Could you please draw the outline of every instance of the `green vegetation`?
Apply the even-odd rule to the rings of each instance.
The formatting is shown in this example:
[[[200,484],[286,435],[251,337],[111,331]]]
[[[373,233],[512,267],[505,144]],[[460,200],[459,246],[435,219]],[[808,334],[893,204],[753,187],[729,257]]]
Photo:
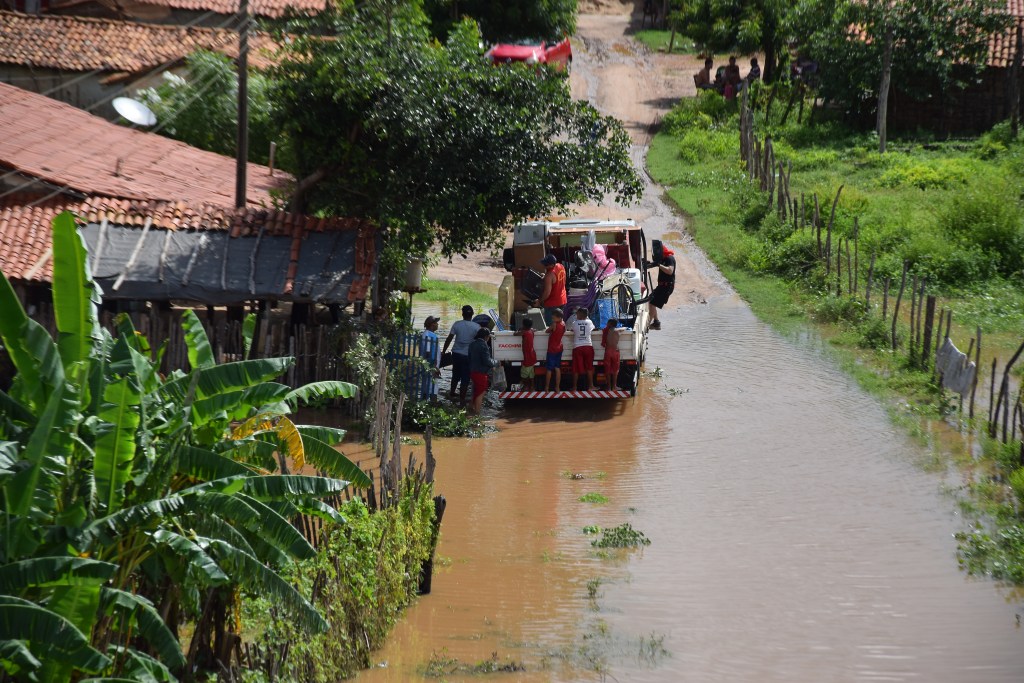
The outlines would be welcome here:
[[[832,239],[858,237],[860,290],[866,281],[871,254],[875,256],[872,302],[834,294],[834,278],[828,287],[812,231],[781,220],[747,178],[740,159],[736,105],[710,93],[683,102],[667,116],[647,159],[653,177],[668,186],[668,196],[689,216],[692,235],[758,315],[786,332],[804,326],[809,317],[834,348],[837,361],[866,388],[888,399],[904,398],[911,407],[898,411],[901,422],[918,425],[923,418],[940,418],[952,411],[949,399],[936,387],[931,373],[912,368],[905,355],[891,353],[890,322],[880,317],[882,281],[888,277],[897,286],[905,261],[913,274],[928,278],[928,291],[938,295],[938,307],[953,310],[952,337],[964,350],[978,325],[984,331],[982,373],[995,355],[1004,362],[1021,341],[1024,319],[1024,142],[1013,140],[1005,123],[977,139],[940,142],[923,137],[891,140],[888,154],[878,154],[876,136],[855,131],[817,111],[813,123],[797,123],[798,97],[785,125],[781,121],[788,91],[781,85],[770,117],[764,109],[768,94],[760,85],[752,90],[759,105],[755,123],[760,136],[771,135],[778,159],[793,166],[791,196],[803,199],[803,225],[809,225],[816,193],[826,223],[836,191],[842,186]],[[989,443],[980,462],[970,463],[975,483],[963,489],[976,516],[976,529],[961,536],[961,561],[965,569],[1015,581],[1024,580],[1024,522],[1011,486],[1022,481],[1019,441],[1006,445]],[[906,306],[897,333],[906,335]],[[890,314],[895,294],[890,292]]]
[[[633,38],[645,45],[654,52],[668,52],[668,45],[672,42],[672,54],[693,54],[696,48],[692,40],[677,33],[673,41],[671,31],[659,29],[641,29],[632,34]]]
[[[606,528],[601,531],[602,537],[591,542],[593,546],[599,548],[625,548],[645,546],[650,545],[651,542],[644,533],[633,528],[630,523],[624,523],[612,528]]]
[[[441,43],[431,33],[421,2],[341,4],[313,17],[293,17],[284,23],[279,64],[270,70],[274,123],[292,151],[297,182],[292,206],[314,212],[371,218],[388,228],[387,251],[403,263],[406,255],[438,252],[448,256],[503,243],[505,226],[528,217],[563,212],[571,205],[602,200],[609,195],[626,204],[638,196],[643,187],[630,160],[630,139],[621,122],[572,97],[566,75],[524,64],[495,69],[480,55],[481,32],[472,19],[458,20]],[[503,14],[505,3],[489,3],[494,13]]]
[[[526,671],[526,667],[521,663],[511,659],[503,660],[499,659],[497,652],[492,653],[491,658],[472,664],[463,663],[443,650],[441,653],[435,652],[421,670],[423,676],[427,678],[445,678],[459,674],[478,675],[497,673],[509,673]]]
[[[349,482],[368,487],[368,477],[332,447],[345,432],[327,427],[296,425],[289,416],[298,406],[330,397],[352,397],[356,388],[343,382],[322,382],[293,390],[275,381],[294,362],[291,358],[257,359],[217,365],[205,328],[191,311],[183,319],[190,371],[159,372],[162,351],[153,349],[122,315],[115,337],[98,325],[99,293],[88,272],[86,248],[70,213],[64,212],[53,223],[53,300],[58,333],[56,340],[24,311],[6,277],[0,277],[0,336],[17,374],[7,392],[0,392],[0,580],[0,667],[15,680],[68,681],[95,676],[171,682],[177,675],[218,669],[216,644],[224,642],[234,604],[256,594],[271,600],[298,632],[315,635],[331,628],[324,615],[285,578],[296,560],[312,560],[317,553],[290,521],[300,513],[320,518],[325,526],[345,525],[345,518],[321,499],[341,493]],[[287,459],[297,470],[307,462],[329,476],[287,475]],[[189,652],[180,650],[179,628],[192,625]]]
[[[489,431],[494,431],[478,416],[467,414],[466,410],[444,402],[431,403],[427,402],[416,402],[407,405],[404,410],[403,417],[413,429],[424,430],[429,425],[434,436],[451,437],[469,437],[476,438],[482,436]]]
[[[490,309],[497,307],[497,286],[481,283],[480,288],[465,283],[431,279],[424,277],[422,287],[428,291],[416,295],[417,300],[421,302],[433,302],[447,304],[452,320],[443,321],[447,326],[461,318],[461,305],[470,304],[476,312],[485,312]]]
[[[432,487],[405,478],[398,504],[371,514],[358,498],[346,503],[338,510],[347,524],[331,527],[315,558],[299,562],[287,575],[301,594],[329,619],[329,630],[313,635],[304,635],[273,599],[263,598],[243,603],[243,622],[256,641],[274,648],[289,643],[290,651],[281,675],[286,680],[314,683],[331,683],[350,676],[371,664],[370,653],[381,645],[405,606],[417,595],[421,565],[432,553],[434,509]]]
[[[604,495],[598,492],[588,492],[579,497],[580,502],[600,504],[606,504],[609,499]]]

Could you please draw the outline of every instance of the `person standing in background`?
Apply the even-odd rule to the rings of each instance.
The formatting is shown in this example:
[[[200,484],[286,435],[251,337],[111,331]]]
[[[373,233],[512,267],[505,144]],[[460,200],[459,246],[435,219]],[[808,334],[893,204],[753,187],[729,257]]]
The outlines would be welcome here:
[[[424,322],[424,331],[420,334],[419,347],[419,354],[426,362],[429,367],[423,377],[421,389],[421,398],[425,400],[436,401],[438,388],[436,380],[440,374],[439,366],[440,352],[440,345],[437,331],[439,326],[440,318],[433,316],[428,316]]]
[[[620,357],[619,344],[620,334],[617,328],[619,322],[613,318],[608,320],[605,327],[602,332],[602,346],[604,349],[604,369],[607,382],[607,389],[611,391],[618,388],[617,380],[620,366]]]

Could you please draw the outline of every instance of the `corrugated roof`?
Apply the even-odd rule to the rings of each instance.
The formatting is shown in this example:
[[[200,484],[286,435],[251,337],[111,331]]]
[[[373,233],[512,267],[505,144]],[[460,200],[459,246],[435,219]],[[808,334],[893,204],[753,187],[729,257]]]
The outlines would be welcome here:
[[[282,16],[287,8],[292,8],[298,12],[313,13],[324,10],[326,4],[332,0],[250,0],[250,11],[258,16],[277,17]],[[238,0],[136,0],[137,4],[158,6],[176,9],[203,12],[210,11],[221,14],[233,14],[237,12],[239,7]],[[61,10],[64,5],[74,5],[74,2],[51,2],[51,10]]]
[[[0,82],[0,166],[84,194],[140,200],[184,201],[193,205],[230,206],[234,204],[235,159],[201,150],[165,137],[120,126],[61,102]],[[273,177],[266,166],[249,163],[247,177],[247,204],[258,206],[271,205],[270,190],[284,188],[291,180],[290,175],[277,171]]]
[[[238,53],[238,36],[236,32],[224,29],[162,25],[56,15],[35,16],[0,10],[0,62],[30,67],[77,71],[102,70],[134,74],[148,71],[166,63],[178,61],[198,49],[215,51],[236,59]],[[268,53],[275,47],[267,34],[255,33],[250,36],[249,65],[255,68],[266,68],[272,64]]]
[[[40,206],[8,205],[0,208],[0,270],[14,282],[48,283],[52,276],[51,220],[64,209],[75,213],[89,249],[95,278],[108,298],[147,300],[186,299],[208,304],[225,304],[265,298],[337,304],[366,299],[376,255],[376,230],[369,222],[346,218],[319,218],[265,209],[238,209],[208,205],[194,206],[181,202],[143,202],[93,197],[85,201],[53,200]],[[113,284],[124,275],[116,290]]]

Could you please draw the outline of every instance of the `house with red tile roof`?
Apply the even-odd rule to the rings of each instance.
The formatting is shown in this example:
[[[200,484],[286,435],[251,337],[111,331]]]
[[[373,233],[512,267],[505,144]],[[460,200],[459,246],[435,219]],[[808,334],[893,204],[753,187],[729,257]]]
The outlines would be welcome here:
[[[114,97],[153,84],[160,73],[180,68],[189,54],[198,50],[218,52],[234,59],[238,57],[238,33],[231,29],[148,24],[129,21],[54,15],[33,15],[0,10],[0,81],[34,92],[42,93],[109,119],[115,119],[117,115],[110,102]],[[267,34],[253,31],[250,35],[249,66],[252,70],[270,67],[275,46]]]
[[[117,125],[69,105],[10,85],[0,84],[0,203],[12,191],[32,192],[39,196],[89,196],[152,201],[182,201],[197,205],[234,206],[235,162],[233,158],[202,150],[162,136]],[[254,207],[268,207],[274,204],[272,193],[284,193],[292,180],[290,175],[250,162],[247,174],[247,205]]]
[[[41,0],[46,6],[41,8],[48,13],[117,18],[156,23],[183,24],[194,24],[207,26],[221,26],[232,19],[239,9],[239,0],[119,0],[115,3],[108,0]],[[290,11],[295,13],[314,14],[324,10],[333,0],[249,0],[250,12],[258,18],[280,18]]]
[[[345,306],[366,301],[377,254],[375,226],[367,221],[344,218],[318,218],[264,208],[236,208],[183,202],[139,201],[94,197],[84,200],[62,198],[36,203],[11,203],[0,207],[0,269],[31,304],[44,300],[52,275],[51,221],[63,210],[74,214],[89,251],[89,265],[106,301],[175,302],[206,306],[238,306],[255,300]]]

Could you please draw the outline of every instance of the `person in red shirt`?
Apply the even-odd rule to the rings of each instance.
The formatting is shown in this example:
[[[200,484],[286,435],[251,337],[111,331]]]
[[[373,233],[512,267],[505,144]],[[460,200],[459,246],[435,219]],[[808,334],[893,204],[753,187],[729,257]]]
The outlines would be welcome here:
[[[542,305],[544,320],[548,325],[552,325],[552,314],[555,309],[561,309],[567,303],[566,276],[565,268],[557,260],[553,254],[548,254],[540,261],[545,267],[544,288],[541,297],[533,301],[533,305]]]
[[[535,367],[537,363],[537,357],[534,342],[535,334],[533,329],[533,321],[529,318],[523,318],[520,329],[515,334],[522,337],[522,349],[523,359],[520,374],[524,389],[535,389]]]
[[[545,365],[546,371],[545,391],[552,391],[551,379],[554,374],[554,391],[559,391],[561,384],[561,361],[563,350],[562,339],[566,329],[563,319],[563,310],[555,308],[552,312],[552,323],[546,330],[549,336]]]

